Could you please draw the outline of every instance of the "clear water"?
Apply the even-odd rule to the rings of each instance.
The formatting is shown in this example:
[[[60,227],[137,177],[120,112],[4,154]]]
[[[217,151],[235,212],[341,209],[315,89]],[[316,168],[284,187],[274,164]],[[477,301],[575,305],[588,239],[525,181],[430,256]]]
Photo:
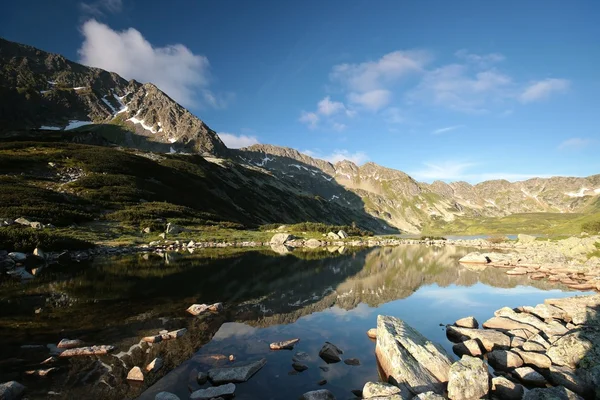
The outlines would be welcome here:
[[[228,360],[214,362],[210,355],[235,356],[237,361],[250,361],[265,357],[268,363],[248,382],[237,384],[236,399],[294,399],[306,391],[327,388],[339,399],[352,399],[351,389],[361,389],[366,381],[379,379],[374,351],[375,343],[366,336],[366,330],[376,326],[377,315],[382,314],[402,318],[428,338],[441,344],[452,354],[451,344],[446,338],[443,325],[472,314],[481,322],[491,317],[494,311],[504,306],[536,305],[548,298],[569,296],[575,294],[553,284],[530,280],[526,277],[507,276],[503,270],[476,266],[468,268],[456,263],[469,249],[404,246],[405,247],[367,249],[314,260],[300,260],[293,255],[276,258],[281,274],[268,281],[229,282],[224,288],[251,285],[262,287],[254,297],[234,304],[235,290],[227,290],[224,299],[234,311],[231,321],[222,325],[216,335],[191,358],[143,393],[141,399],[153,399],[157,392],[167,390],[187,399],[190,391],[202,388],[195,381],[198,371],[206,371],[214,366],[231,365]],[[341,363],[328,365],[318,357],[319,350],[326,340],[343,349],[345,358],[359,358],[361,366],[351,366]],[[297,350],[311,355],[307,371],[292,375],[292,357]],[[269,343],[299,337],[300,342],[293,351],[269,351]],[[261,264],[245,265],[260,275]],[[323,379],[328,381],[322,388],[316,383]],[[326,366],[330,369],[324,372],[319,366]]]

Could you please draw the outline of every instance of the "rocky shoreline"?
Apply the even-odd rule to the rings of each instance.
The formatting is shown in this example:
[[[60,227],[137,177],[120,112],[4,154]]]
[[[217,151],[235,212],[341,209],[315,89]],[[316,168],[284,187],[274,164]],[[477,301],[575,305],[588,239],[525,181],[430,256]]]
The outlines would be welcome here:
[[[438,344],[431,342],[399,318],[378,316],[376,354],[388,383],[368,382],[363,390],[362,399],[437,399],[468,400],[488,397],[513,400],[556,399],[589,399],[600,398],[600,294],[559,299],[548,299],[542,304],[511,309],[506,307],[496,311],[494,316],[483,323],[483,330],[473,317],[464,318],[446,327],[447,338],[455,343],[453,350],[461,359],[457,361]],[[374,395],[373,387],[379,388]],[[489,374],[490,366],[494,372]]]

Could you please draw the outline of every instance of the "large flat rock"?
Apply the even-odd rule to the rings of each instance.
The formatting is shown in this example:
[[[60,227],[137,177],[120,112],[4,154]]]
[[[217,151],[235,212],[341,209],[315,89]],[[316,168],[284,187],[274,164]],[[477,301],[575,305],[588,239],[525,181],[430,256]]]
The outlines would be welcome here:
[[[590,323],[597,323],[600,315],[600,295],[590,295],[586,296],[580,296],[558,299],[549,299],[545,300],[545,304],[554,306],[564,311],[574,324],[579,325]]]
[[[224,385],[211,387],[205,389],[201,389],[193,392],[190,396],[190,400],[207,400],[221,397],[228,398],[233,397],[236,388],[233,383],[229,383]]]
[[[448,381],[450,367],[453,360],[440,345],[430,341],[413,328],[398,318],[379,315],[377,325],[377,339],[376,352],[378,360],[385,374],[399,384],[405,385],[412,391],[417,394],[431,391],[442,394],[444,393],[444,383]]]
[[[446,332],[447,336],[451,341],[458,342],[474,339],[479,341],[487,352],[497,349],[505,349],[510,348],[510,343],[511,341],[509,336],[503,333],[493,330],[486,329],[488,330],[463,328],[451,326],[446,326]]]

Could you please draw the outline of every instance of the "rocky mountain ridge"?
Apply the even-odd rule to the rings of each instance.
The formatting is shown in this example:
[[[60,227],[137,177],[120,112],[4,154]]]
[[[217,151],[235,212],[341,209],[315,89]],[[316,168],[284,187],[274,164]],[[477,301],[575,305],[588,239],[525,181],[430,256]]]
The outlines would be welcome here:
[[[500,217],[518,213],[538,213],[542,212],[561,213],[583,212],[600,198],[600,174],[583,178],[569,177],[535,178],[514,183],[504,180],[487,181],[472,185],[466,182],[446,183],[438,180],[430,184],[419,182],[403,172],[369,162],[359,166],[347,160],[333,164],[322,160],[315,159],[292,149],[268,145],[254,145],[237,151],[237,161],[264,169],[283,180],[293,181],[329,201],[336,202],[349,208],[362,207],[370,214],[404,231],[418,233],[429,220],[442,220],[448,222],[463,217]],[[359,202],[351,202],[346,198],[348,193],[353,193],[360,198]]]
[[[0,92],[2,99],[0,118],[3,122],[0,130],[25,129],[69,130],[92,124],[115,126],[156,143],[170,144],[174,151],[183,151],[210,154],[223,154],[227,149],[216,133],[200,120],[151,83],[142,84],[134,80],[127,81],[115,73],[82,65],[68,60],[61,55],[48,53],[33,47],[8,41],[0,38]]]

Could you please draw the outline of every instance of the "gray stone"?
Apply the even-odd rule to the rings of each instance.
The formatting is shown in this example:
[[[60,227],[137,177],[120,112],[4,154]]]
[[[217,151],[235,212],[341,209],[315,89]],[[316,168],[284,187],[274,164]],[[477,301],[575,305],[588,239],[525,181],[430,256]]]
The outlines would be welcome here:
[[[27,255],[25,253],[19,252],[12,252],[8,253],[8,257],[9,257],[16,262],[23,262],[27,259]]]
[[[552,363],[549,357],[542,353],[525,351],[520,349],[513,349],[512,351],[519,355],[525,365],[533,366],[538,368],[545,369],[549,368]]]
[[[71,340],[71,339],[64,338],[58,343],[57,347],[60,349],[70,349],[80,347],[84,345],[84,343],[82,340],[76,339]]]
[[[568,389],[561,386],[546,388],[537,388],[527,391],[523,397],[523,400],[583,400],[582,398]]]
[[[32,222],[30,223],[30,227],[34,229],[43,229],[43,225],[39,222],[35,221],[37,222]]]
[[[542,386],[546,384],[545,378],[539,373],[530,367],[521,367],[517,368],[513,371],[513,375],[517,378],[522,382],[526,384],[533,385]]]
[[[21,217],[14,220],[14,223],[19,224],[25,226],[30,226],[31,222],[25,218]]]
[[[211,305],[201,304],[194,304],[189,307],[185,310],[189,313],[196,316],[208,312],[217,313],[223,310],[223,306],[222,303],[215,303]]]
[[[310,248],[316,248],[322,246],[322,242],[317,239],[315,239],[314,238],[306,241],[305,245]]]
[[[523,361],[520,356],[516,353],[512,351],[504,350],[495,350],[487,354],[488,359],[488,363],[495,369],[507,370],[520,367],[523,365]]]
[[[518,234],[517,238],[519,243],[528,244],[526,243],[531,243],[536,241],[536,237],[531,235],[522,234]]]
[[[208,375],[206,372],[202,372],[202,371],[197,374],[197,380],[198,384],[202,385],[206,383],[208,379]]]
[[[285,233],[279,233],[277,234],[276,234],[271,238],[270,243],[272,245],[282,245],[289,241],[293,239],[293,236],[289,234]]]
[[[144,380],[144,376],[141,370],[138,366],[134,366],[128,373],[127,376],[127,380],[138,381],[142,381]]]
[[[340,239],[339,235],[333,232],[329,232],[327,235],[328,238],[331,239],[336,240],[340,240]]]
[[[483,323],[483,327],[487,329],[492,329],[502,331],[507,331],[521,329],[529,331],[533,334],[538,334],[539,330],[532,326],[524,323],[519,322],[509,318],[501,317],[492,317]]]
[[[298,362],[294,362],[292,365],[293,369],[299,372],[302,372],[308,369],[308,368],[309,367],[304,364]]]
[[[362,390],[362,398],[369,399],[379,397],[385,397],[400,393],[402,391],[399,387],[392,385],[388,383],[380,382],[367,382],[364,386]]]
[[[327,363],[336,363],[342,360],[340,356],[344,352],[336,346],[329,342],[326,342],[323,346],[319,352],[319,356]]]
[[[479,399],[486,396],[489,392],[490,380],[487,366],[481,359],[469,356],[463,356],[460,361],[454,363],[450,368],[448,384],[448,397],[453,400],[462,400]]]
[[[146,371],[149,372],[154,372],[158,371],[162,367],[164,363],[162,359],[163,358],[158,357],[154,359],[146,366]]]
[[[574,369],[588,353],[593,346],[593,343],[587,338],[585,333],[581,331],[574,331],[562,337],[552,344],[546,353],[553,363],[560,366],[567,366]]]
[[[356,366],[360,365],[360,360],[357,358],[348,358],[350,359],[345,359],[344,362],[347,365]]]
[[[446,335],[451,341],[460,342],[470,339],[478,339],[486,351],[491,351],[495,349],[510,348],[510,338],[505,334],[492,330],[484,330],[464,328],[450,326],[446,326]]]
[[[561,385],[580,395],[586,396],[591,394],[593,388],[588,381],[575,370],[570,369],[570,368],[552,365],[550,368],[548,377],[550,381],[556,385]]]
[[[349,236],[345,231],[341,230],[336,234],[342,239],[345,239],[349,237]]]
[[[310,355],[308,353],[304,352],[296,352],[293,357],[292,360],[292,361],[297,362],[304,362],[309,361],[312,359]]]
[[[168,223],[166,227],[165,233],[168,234],[177,234],[183,232],[183,228],[180,227],[176,225],[169,223]]]
[[[297,338],[293,339],[271,343],[270,345],[270,349],[272,350],[276,350],[289,349],[289,350],[293,349],[296,344],[301,340]]]
[[[218,384],[234,382],[245,382],[263,367],[267,362],[265,358],[262,358],[261,360],[253,362],[248,362],[230,367],[220,368],[215,368],[208,371],[209,378],[214,384]]]
[[[468,264],[486,264],[491,262],[492,261],[489,256],[485,254],[481,254],[477,252],[472,252],[459,259],[459,263]]]
[[[235,384],[229,383],[224,385],[211,387],[205,389],[201,389],[193,392],[190,396],[190,400],[208,400],[219,397],[233,397],[236,389]]]
[[[507,307],[505,307],[495,312],[495,315],[499,317],[505,317],[518,322],[529,325],[540,331],[542,331],[548,335],[562,335],[568,332],[566,327],[556,321],[544,322],[532,314],[524,313],[518,313]]]
[[[448,374],[452,363],[452,359],[441,346],[428,340],[413,328],[398,318],[379,315],[377,325],[377,333],[376,356],[384,372],[398,383],[406,385],[416,394],[431,391],[442,394],[444,390],[444,382],[448,382]]]
[[[446,398],[444,397],[431,391],[429,392],[422,393],[414,397],[413,398],[413,399],[424,400],[443,400]]]
[[[155,396],[155,400],[180,400],[180,398],[176,395],[172,393],[162,391],[164,392],[160,392]]]
[[[102,345],[98,346],[93,346],[77,348],[63,350],[60,354],[60,357],[64,358],[69,357],[79,356],[100,355],[104,355],[109,353],[113,351],[115,347],[111,345]]]
[[[299,399],[300,400],[335,400],[335,397],[329,390],[323,389],[320,390],[312,391],[304,393]]]
[[[600,295],[596,294],[597,295],[581,296],[577,296],[568,298],[556,299],[548,299],[544,301],[545,304],[557,307],[564,311],[575,325],[582,325],[589,321],[592,321],[598,319],[600,314]]]
[[[455,324],[456,326],[464,328],[468,328],[477,329],[479,326],[478,322],[473,316],[469,316],[469,317],[462,318],[456,321]]]
[[[493,396],[499,399],[514,400],[519,400],[523,397],[524,390],[523,386],[517,383],[515,383],[504,377],[496,377],[492,379],[492,390],[491,392]]]
[[[473,339],[453,345],[453,352],[460,357],[464,355],[469,355],[474,357],[478,357],[483,355],[481,347],[478,341]]]
[[[15,381],[11,381],[0,384],[0,399],[5,400],[17,400],[21,398],[26,388],[21,384]]]

